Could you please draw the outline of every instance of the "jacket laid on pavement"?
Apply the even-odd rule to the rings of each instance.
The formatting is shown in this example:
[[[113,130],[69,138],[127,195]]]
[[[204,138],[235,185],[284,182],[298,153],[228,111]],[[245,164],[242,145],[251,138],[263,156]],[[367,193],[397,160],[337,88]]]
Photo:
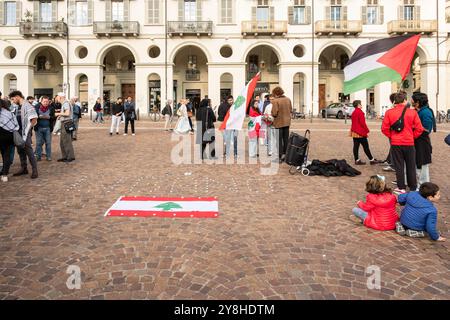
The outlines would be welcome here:
[[[273,126],[276,128],[290,127],[291,122],[292,104],[290,99],[284,96],[273,99],[272,108],[272,116],[274,117]]]
[[[426,231],[430,235],[431,239],[436,240],[439,238],[439,234],[436,228],[437,226],[437,210],[431,201],[421,196],[419,192],[410,192],[410,193],[398,195],[398,203],[405,206],[401,213],[400,220],[401,222],[406,228],[418,231]]]
[[[405,113],[404,120],[404,129],[400,132],[392,131],[390,128],[396,121],[400,119],[405,106],[404,104],[398,104],[393,108],[387,111],[384,118],[382,125],[382,133],[390,139],[392,146],[414,146],[414,139],[416,139],[423,133],[424,129],[421,123],[418,115],[416,111],[408,108]]]
[[[395,229],[395,224],[399,219],[398,215],[396,211],[396,206],[397,200],[395,196],[388,192],[380,194],[373,194],[369,193],[366,198],[366,202],[365,203],[361,201],[357,203],[360,208],[368,213],[367,217],[364,221],[364,225],[371,228],[382,231]]]
[[[368,127],[367,126],[364,113],[360,108],[355,108],[354,112],[352,113],[351,120],[352,120],[351,131],[361,136],[362,137],[367,137],[367,136],[370,131]]]

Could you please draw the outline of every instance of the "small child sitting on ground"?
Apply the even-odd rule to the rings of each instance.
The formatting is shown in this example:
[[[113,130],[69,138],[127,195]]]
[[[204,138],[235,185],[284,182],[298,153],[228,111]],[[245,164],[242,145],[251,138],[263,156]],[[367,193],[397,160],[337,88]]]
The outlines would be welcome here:
[[[437,222],[437,210],[433,204],[433,202],[439,201],[440,197],[439,187],[433,183],[428,182],[422,184],[420,187],[419,192],[411,192],[399,195],[398,199],[398,203],[405,206],[401,213],[400,220],[396,225],[396,231],[401,235],[406,235],[412,237],[425,237],[425,230],[433,241],[445,241],[446,239],[440,235],[436,228]]]
[[[353,209],[353,215],[350,216],[354,222],[355,216],[366,226],[378,230],[395,230],[395,224],[399,219],[396,210],[396,205],[397,201],[396,197],[392,194],[392,190],[386,186],[385,177],[378,175],[370,177],[370,178],[366,185],[366,190],[368,194],[366,198],[366,204],[362,201],[358,201],[357,205],[358,207]]]

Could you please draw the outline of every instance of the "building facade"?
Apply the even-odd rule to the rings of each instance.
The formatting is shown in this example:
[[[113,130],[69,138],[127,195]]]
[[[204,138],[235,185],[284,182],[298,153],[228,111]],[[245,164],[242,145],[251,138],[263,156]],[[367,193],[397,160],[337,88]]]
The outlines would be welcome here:
[[[75,0],[61,1],[51,0],[22,1],[0,0],[0,77],[2,92],[6,93],[17,88],[29,96],[54,95],[63,89],[70,96],[77,95],[91,107],[99,96],[109,99],[130,95],[134,97],[141,114],[146,114],[167,99],[191,98],[197,102],[207,94],[215,106],[228,94],[237,95],[248,80],[259,71],[263,73],[257,92],[270,90],[280,84],[294,103],[295,109],[316,115],[329,103],[345,99],[359,99],[379,113],[389,104],[388,96],[400,84],[384,83],[346,97],[342,95],[345,64],[360,45],[378,39],[403,34],[422,34],[410,75],[403,85],[409,93],[418,90],[428,94],[432,108],[450,109],[450,0],[313,0],[267,0]]]

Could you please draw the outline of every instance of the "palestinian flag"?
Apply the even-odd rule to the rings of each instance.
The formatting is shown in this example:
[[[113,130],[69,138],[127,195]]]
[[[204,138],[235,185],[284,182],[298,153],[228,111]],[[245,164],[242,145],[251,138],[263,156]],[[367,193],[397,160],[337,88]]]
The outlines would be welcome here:
[[[106,217],[150,217],[173,218],[214,218],[218,217],[218,203],[217,198],[199,198],[195,197],[193,198],[181,197],[177,198],[171,197],[120,197],[105,214]]]
[[[219,130],[241,130],[246,116],[247,107],[250,103],[255,89],[258,81],[260,80],[260,72],[258,72],[256,76],[250,81],[242,91],[240,95],[236,98],[234,104],[230,108]]]
[[[361,46],[357,50],[351,58],[344,69],[345,76],[344,89],[344,94],[348,94],[372,87],[377,84],[388,81],[395,82],[400,82],[405,79],[410,71],[411,64],[421,35],[406,35],[401,36],[377,40]]]

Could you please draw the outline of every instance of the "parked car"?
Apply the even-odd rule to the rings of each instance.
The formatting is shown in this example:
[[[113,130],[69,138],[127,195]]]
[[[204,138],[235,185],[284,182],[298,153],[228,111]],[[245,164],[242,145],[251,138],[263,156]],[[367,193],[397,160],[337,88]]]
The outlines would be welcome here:
[[[347,117],[351,117],[352,114],[354,110],[354,107],[344,103],[332,103],[322,110],[322,118],[331,117],[329,116],[335,117],[339,119],[343,119],[347,114]]]

